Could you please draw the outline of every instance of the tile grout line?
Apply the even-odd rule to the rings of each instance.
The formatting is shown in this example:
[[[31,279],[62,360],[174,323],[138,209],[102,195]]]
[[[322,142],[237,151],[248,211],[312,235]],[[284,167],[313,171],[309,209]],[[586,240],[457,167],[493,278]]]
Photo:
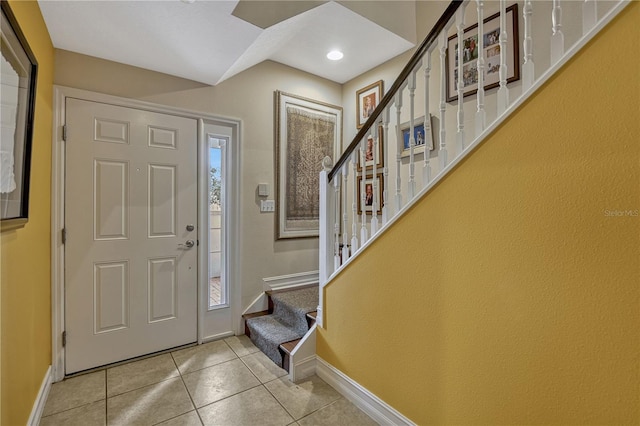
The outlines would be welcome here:
[[[204,421],[203,421],[199,411],[201,409],[238,395],[249,390],[254,389],[260,386],[264,386],[261,381],[250,368],[246,365],[242,359],[230,345],[226,342],[226,338],[221,340],[231,351],[236,358],[231,359],[196,370],[185,373],[185,375],[190,374],[234,361],[239,360],[246,369],[255,377],[258,382],[258,384],[241,391],[204,405],[200,407],[197,407],[190,392],[184,381],[184,376],[178,367],[172,351],[171,355],[180,377],[195,410],[199,418],[200,422],[204,425]],[[183,413],[182,415],[187,413]]]
[[[105,396],[105,425],[109,426],[108,423],[108,386],[107,373],[107,369],[105,369],[104,372],[104,381],[105,385],[104,388]]]
[[[341,395],[335,400],[328,403],[304,415],[297,420],[294,415],[288,411],[276,396],[265,386],[265,387],[269,392],[278,402],[293,419],[294,417],[294,422],[298,422],[298,421],[303,419],[335,403],[341,399],[347,399]],[[282,377],[274,379],[266,383],[270,383],[283,378]],[[293,384],[297,386],[296,382],[292,382]],[[332,389],[334,388],[329,385]]]
[[[286,408],[283,404],[277,397],[277,396],[266,387],[266,384],[282,379],[282,377],[286,377],[286,375],[275,378],[264,383],[259,378],[244,361],[241,356],[239,358],[243,363],[256,378],[260,383],[267,391],[278,403],[285,411],[294,420],[293,423],[297,423],[299,419],[300,420],[307,417],[316,412],[337,402],[342,396],[335,400],[314,410],[311,412],[306,414],[298,419],[290,412]],[[254,355],[252,353],[245,356]],[[249,390],[254,388],[250,388]]]
[[[297,423],[297,420],[293,414],[294,413],[289,412],[279,399],[265,386],[266,384],[263,385],[265,388],[269,393],[278,403],[293,420],[293,422]],[[280,380],[277,378],[266,383],[269,383],[270,383],[276,380]]]
[[[172,360],[175,367],[178,372],[178,377],[180,378],[189,398],[201,424],[202,425],[204,425],[204,423],[197,408],[192,396],[191,395],[188,388],[185,383],[183,375],[179,368],[175,359],[173,355],[174,352],[170,352],[170,355]],[[185,414],[187,413],[183,413],[173,418],[176,418]],[[167,419],[163,421],[171,420],[172,419]]]
[[[245,362],[238,354],[226,341],[226,339],[221,340],[229,347],[236,357],[242,364],[254,377],[258,382],[257,386],[253,386],[220,399],[204,405],[200,407],[196,407],[196,411],[199,417],[202,424],[204,425],[204,422],[201,417],[199,411],[201,409],[212,405],[241,394],[250,390],[255,389],[259,387],[263,387],[278,403],[292,419],[296,422],[296,420],[293,415],[291,415],[275,396],[266,388],[265,384],[280,379],[277,377],[263,384],[262,381]],[[207,368],[223,364],[234,360],[228,360],[212,366],[206,367]],[[252,355],[260,351],[256,351],[245,355],[245,357]],[[204,369],[194,371],[200,371],[205,370]],[[192,399],[193,404],[195,408],[195,404]],[[180,373],[181,377],[182,379],[182,373]],[[192,371],[187,374],[193,373]],[[191,399],[191,395],[189,394],[189,395]]]
[[[100,399],[93,401],[76,406],[69,408],[53,413],[49,414],[45,416],[42,416],[43,419],[47,417],[50,417],[73,410],[89,406],[90,405],[101,401],[104,399]]]

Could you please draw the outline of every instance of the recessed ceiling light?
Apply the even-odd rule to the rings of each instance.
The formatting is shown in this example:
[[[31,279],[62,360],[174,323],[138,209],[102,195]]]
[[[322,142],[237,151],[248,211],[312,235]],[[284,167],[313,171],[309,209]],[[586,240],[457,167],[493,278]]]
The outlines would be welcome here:
[[[337,50],[331,50],[327,55],[327,57],[328,59],[336,61],[342,59],[344,55],[341,51]]]

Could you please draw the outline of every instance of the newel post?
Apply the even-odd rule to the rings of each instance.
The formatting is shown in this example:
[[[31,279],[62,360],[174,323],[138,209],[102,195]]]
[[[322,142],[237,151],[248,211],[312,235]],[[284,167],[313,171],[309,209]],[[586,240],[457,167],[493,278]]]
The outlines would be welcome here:
[[[323,288],[327,283],[329,277],[333,271],[333,260],[334,252],[333,248],[334,222],[332,218],[332,212],[335,212],[335,191],[331,187],[328,176],[332,166],[332,161],[330,157],[325,157],[322,163],[323,169],[320,173],[319,180],[319,286],[319,300],[317,320],[318,325],[322,328],[323,322]]]

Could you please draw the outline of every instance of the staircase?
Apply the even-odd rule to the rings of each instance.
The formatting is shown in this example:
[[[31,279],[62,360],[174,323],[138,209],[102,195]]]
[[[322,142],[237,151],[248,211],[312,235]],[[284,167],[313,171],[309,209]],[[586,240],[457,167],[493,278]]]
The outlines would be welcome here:
[[[316,309],[318,305],[318,285],[292,290],[285,290],[267,291],[268,303],[268,310],[244,315],[245,323],[245,333],[261,351],[265,353],[274,363],[289,372],[291,367],[291,356],[297,345],[315,323],[316,315]]]
[[[626,7],[633,3],[628,0],[567,2],[555,1],[515,1],[507,8],[507,1],[452,0],[349,145],[337,159],[326,157],[323,161],[324,170],[320,172],[319,281],[322,289],[357,257],[415,206],[482,145],[494,132],[536,93]],[[455,49],[457,40],[474,41],[474,53],[465,57],[464,49]],[[323,327],[324,304],[322,291],[318,307],[318,327]],[[365,188],[369,184],[373,190],[373,200],[370,207],[365,207]],[[372,161],[364,161],[370,137],[373,141]],[[562,26],[562,14],[575,18],[571,25]],[[518,33],[519,9],[522,8],[523,34]],[[457,78],[458,64],[462,64],[461,79]]]

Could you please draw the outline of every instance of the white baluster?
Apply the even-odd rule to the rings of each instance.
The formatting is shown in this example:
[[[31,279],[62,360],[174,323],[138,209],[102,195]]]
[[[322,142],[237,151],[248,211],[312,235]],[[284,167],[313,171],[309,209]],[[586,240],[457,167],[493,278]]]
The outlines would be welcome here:
[[[357,212],[358,193],[357,186],[357,161],[359,152],[356,148],[351,155],[351,161],[353,168],[353,176],[352,218],[352,228],[351,251],[352,254],[358,250],[359,246],[359,242],[357,234],[358,215]]]
[[[401,124],[400,120],[402,105],[402,94],[403,88],[401,88],[395,96],[396,114],[396,139],[397,143],[396,164],[396,194],[395,199],[396,203],[396,212],[400,211],[402,207],[401,180],[401,164],[402,152],[404,144],[401,130],[400,128]]]
[[[532,0],[525,0],[523,10],[523,15],[525,31],[523,44],[524,54],[524,61],[522,69],[523,92],[527,91],[533,84],[535,77],[534,72],[533,51],[532,28],[532,23],[533,7]]]
[[[379,158],[378,153],[379,134],[377,134],[378,124],[376,121],[371,131],[371,135],[373,139],[373,189],[372,215],[371,224],[371,237],[377,233],[379,226],[378,217],[377,213],[379,200],[378,199],[378,182],[376,178],[377,174],[377,163]]]
[[[347,199],[348,175],[349,174],[348,161],[346,161],[342,169],[343,180],[342,193],[343,226],[343,234],[342,241],[343,245],[342,250],[342,263],[345,263],[349,259],[350,255],[348,233],[347,227],[348,221]]]
[[[362,190],[360,202],[362,215],[361,222],[361,233],[360,242],[364,245],[368,239],[367,220],[365,205],[366,199],[366,191]],[[365,181],[366,183],[366,175],[365,152],[365,147],[366,141],[360,141],[360,156],[362,168],[362,173],[361,188],[366,188]]]
[[[334,188],[335,211],[334,212],[335,217],[334,220],[334,270],[336,270],[341,266],[340,246],[340,202],[339,204],[340,197],[339,193],[340,189],[341,174],[339,173],[334,176],[333,184]]]
[[[583,17],[583,35],[585,35],[592,29],[596,26],[597,22],[597,0],[584,0],[583,5],[582,11]]]
[[[498,117],[505,112],[509,104],[509,94],[507,86],[507,78],[508,72],[506,60],[507,43],[508,39],[506,24],[506,0],[500,0],[500,36],[499,34],[500,53],[499,82],[500,86],[497,93],[497,113]]]
[[[412,200],[416,193],[415,180],[415,141],[414,132],[415,126],[414,122],[416,78],[417,68],[415,68],[409,76],[408,79],[408,86],[410,101],[409,147],[410,151],[409,170],[410,172],[408,186],[408,200]],[[420,62],[417,67],[421,66]]]
[[[332,264],[332,231],[331,213],[333,210],[333,193],[330,189],[330,184],[328,180],[328,175],[331,169],[332,160],[328,157],[323,158],[323,169],[320,173],[319,180],[319,212],[320,216],[319,221],[319,280],[321,285],[325,285],[332,272],[331,268]],[[322,300],[320,300],[320,307],[322,307]]]
[[[446,89],[447,85],[446,74],[446,60],[447,38],[447,33],[450,23],[439,35],[440,67],[441,68],[440,73],[441,82],[440,87],[440,147],[439,151],[440,167],[441,172],[446,167],[448,163],[446,143],[446,129],[445,125],[446,105]]]
[[[388,182],[388,176],[389,172],[388,161],[389,160],[388,153],[388,147],[389,143],[388,134],[388,129],[390,118],[390,106],[387,106],[382,114],[383,126],[383,149],[384,169],[383,167],[384,182]],[[382,225],[386,224],[388,220],[388,191],[387,189],[388,185],[384,185],[383,193],[382,212]]]
[[[478,32],[478,52],[479,52],[477,65],[478,71],[477,110],[475,120],[475,124],[476,136],[479,136],[484,130],[486,126],[486,112],[484,106],[485,93],[484,86],[484,71],[485,67],[484,50],[484,37],[482,36],[484,33],[484,1],[480,0],[476,0],[477,6]]]
[[[431,60],[431,56],[434,48],[435,48],[435,43],[433,43],[426,53],[425,80],[425,101],[424,130],[425,133],[424,138],[425,142],[424,151],[423,184],[425,187],[431,179],[430,152],[428,141],[432,140],[432,133],[430,115],[430,90],[429,86],[430,82]]]
[[[460,155],[464,149],[464,112],[463,108],[464,80],[463,76],[464,44],[464,16],[467,2],[463,2],[458,9],[456,13],[458,50],[457,54],[458,62],[458,69],[457,90],[458,100],[457,123],[456,146],[458,155]]]
[[[553,0],[552,23],[551,50],[551,67],[560,60],[564,53],[564,35],[562,31],[562,9],[560,4],[560,0]]]

